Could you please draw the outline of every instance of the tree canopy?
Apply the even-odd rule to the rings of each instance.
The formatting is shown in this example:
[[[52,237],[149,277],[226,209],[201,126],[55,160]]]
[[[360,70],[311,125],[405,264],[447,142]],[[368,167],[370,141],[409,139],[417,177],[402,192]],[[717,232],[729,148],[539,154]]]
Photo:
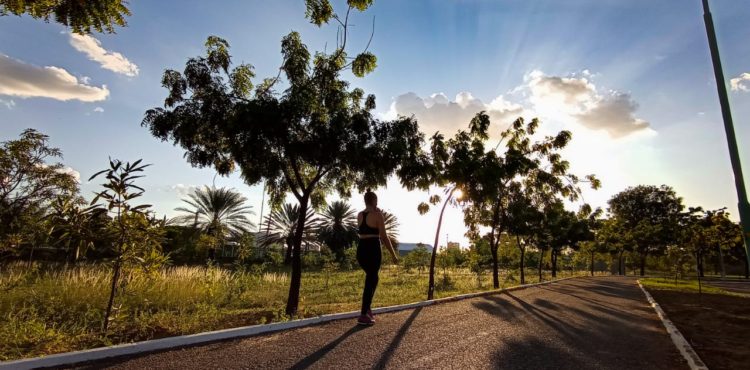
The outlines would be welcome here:
[[[639,253],[641,260],[641,275],[645,274],[645,260],[649,254],[663,251],[667,245],[676,241],[679,221],[684,207],[682,200],[671,187],[664,185],[658,187],[649,185],[640,185],[635,187],[631,187],[615,195],[608,201],[610,214],[622,225],[621,231],[628,234],[627,238],[631,240],[634,248]]]
[[[37,19],[41,19],[47,22],[51,20],[70,28],[74,33],[83,34],[89,34],[94,31],[101,32],[114,33],[116,26],[123,27],[127,25],[125,17],[131,15],[127,0],[88,0],[84,1],[78,0],[0,0],[0,16],[6,16],[10,14],[19,16],[25,14]]]

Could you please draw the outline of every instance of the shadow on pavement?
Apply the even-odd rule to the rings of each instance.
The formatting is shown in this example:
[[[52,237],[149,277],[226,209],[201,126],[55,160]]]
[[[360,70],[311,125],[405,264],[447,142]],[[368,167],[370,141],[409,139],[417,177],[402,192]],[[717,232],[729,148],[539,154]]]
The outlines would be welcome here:
[[[384,352],[377,364],[372,368],[379,369],[385,368],[403,339],[403,338],[415,319],[419,314],[422,311],[423,307],[417,307],[407,319],[401,327],[393,339]]]
[[[364,329],[365,327],[356,324],[340,336],[315,352],[302,359],[298,362],[290,367],[293,369],[305,369],[309,367],[315,363],[322,358],[350,336],[356,332]]]
[[[574,369],[578,370],[593,369],[597,369],[596,365],[592,363],[588,363],[562,349],[540,340],[532,338],[526,338],[522,339],[510,339],[504,342],[505,348],[494,353],[491,360],[491,365],[487,368],[500,369],[532,369],[536,370],[543,369]]]

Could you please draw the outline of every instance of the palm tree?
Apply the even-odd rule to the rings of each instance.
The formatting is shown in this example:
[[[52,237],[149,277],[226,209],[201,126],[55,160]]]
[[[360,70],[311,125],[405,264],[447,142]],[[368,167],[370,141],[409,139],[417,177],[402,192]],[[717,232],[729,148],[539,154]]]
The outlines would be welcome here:
[[[355,212],[347,202],[343,201],[334,201],[323,211],[319,236],[320,240],[327,245],[340,261],[344,258],[345,249],[357,240],[357,221]]]
[[[247,199],[239,193],[231,189],[225,188],[218,188],[206,186],[202,189],[195,189],[192,194],[188,195],[189,199],[183,199],[191,208],[179,207],[174,210],[186,213],[175,218],[176,223],[190,225],[204,233],[218,240],[220,246],[227,238],[237,238],[255,227],[248,217],[255,215],[245,203]],[[214,259],[215,247],[210,247],[208,259]]]
[[[284,262],[287,265],[291,260],[291,254],[293,243],[293,239],[296,228],[299,212],[299,205],[296,204],[286,203],[279,209],[274,210],[265,218],[261,232],[257,239],[260,246],[266,247],[273,244],[280,244],[287,247]],[[312,209],[308,209],[306,213],[305,222],[305,228],[302,239],[305,245],[309,245],[318,246],[317,237],[318,222]]]
[[[394,252],[398,253],[398,237],[399,233],[398,229],[400,225],[395,215],[385,211],[383,211],[384,221],[384,225],[389,239],[394,248]]]

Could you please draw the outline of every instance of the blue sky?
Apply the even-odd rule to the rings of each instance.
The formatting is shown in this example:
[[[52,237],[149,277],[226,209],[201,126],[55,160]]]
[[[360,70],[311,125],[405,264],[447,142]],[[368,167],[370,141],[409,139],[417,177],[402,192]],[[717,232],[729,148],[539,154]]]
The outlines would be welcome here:
[[[353,14],[352,51],[365,46],[374,20],[375,32],[370,50],[378,56],[378,69],[366,78],[350,80],[378,97],[378,113],[382,118],[414,114],[428,134],[438,129],[449,134],[466,126],[471,115],[481,108],[492,112],[497,133],[518,115],[542,118],[545,133],[567,128],[573,132],[573,142],[566,152],[575,173],[597,173],[605,185],[599,192],[585,191],[585,201],[604,207],[609,196],[634,184],[672,185],[688,204],[714,208],[726,206],[736,215],[736,198],[699,0],[567,0],[484,1],[458,0],[410,1],[378,0],[365,14]],[[85,179],[106,165],[108,157],[152,163],[142,184],[147,188],[145,200],[169,216],[190,187],[213,183],[212,170],[191,168],[184,160],[180,149],[152,138],[140,124],[145,110],[162,104],[167,92],[159,85],[164,68],[182,69],[187,58],[201,54],[206,36],[215,34],[228,40],[235,60],[254,64],[258,77],[274,76],[280,63],[279,42],[291,30],[299,31],[310,49],[319,50],[335,43],[335,27],[314,28],[304,18],[304,2],[298,1],[133,1],[128,26],[112,34],[93,34],[101,44],[76,42],[64,27],[23,17],[0,17],[0,61],[15,70],[43,71],[40,67],[53,66],[75,78],[76,91],[45,92],[47,81],[36,75],[0,76],[0,140],[12,139],[28,126],[44,132],[65,154],[64,163],[81,174],[84,195],[98,188]],[[750,70],[750,6],[741,0],[715,0],[711,1],[727,82],[736,77],[730,96],[741,154],[747,169],[750,110]],[[402,241],[433,243],[436,211],[419,217],[415,206],[428,195],[404,191],[394,182],[380,191],[381,205],[400,216]],[[216,179],[216,185],[235,187],[246,195],[259,214],[262,187],[244,185],[237,176]],[[450,210],[446,220],[448,238],[464,242],[460,211]],[[33,78],[38,85],[32,94],[17,87],[24,78]],[[359,208],[363,202],[356,196],[351,202]],[[88,57],[97,51],[108,56]]]

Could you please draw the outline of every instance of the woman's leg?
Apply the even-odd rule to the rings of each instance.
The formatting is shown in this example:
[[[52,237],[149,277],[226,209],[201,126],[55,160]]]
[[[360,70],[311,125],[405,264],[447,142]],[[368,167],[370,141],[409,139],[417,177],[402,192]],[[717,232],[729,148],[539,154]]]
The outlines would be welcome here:
[[[370,310],[375,291],[377,287],[379,279],[378,274],[381,263],[381,255],[379,241],[374,239],[366,239],[360,242],[357,253],[357,258],[360,265],[366,274],[362,300],[361,314],[364,315]]]

